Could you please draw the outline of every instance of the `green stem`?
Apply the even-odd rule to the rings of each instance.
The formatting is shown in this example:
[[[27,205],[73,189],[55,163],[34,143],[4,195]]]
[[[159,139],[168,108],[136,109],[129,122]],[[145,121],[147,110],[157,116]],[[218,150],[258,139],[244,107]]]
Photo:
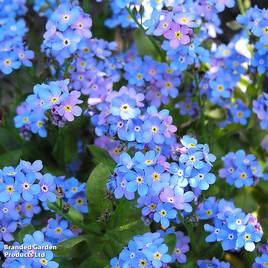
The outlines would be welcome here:
[[[245,10],[242,0],[237,0],[237,4],[241,14],[244,15],[245,14]]]
[[[200,117],[199,122],[201,133],[202,140],[204,143],[205,139],[205,127],[204,123],[205,119],[203,107],[203,102],[200,90],[199,83],[199,79],[198,74],[195,73],[194,78],[194,84],[198,100],[198,102],[200,113]]]
[[[65,60],[64,64],[64,68],[63,79],[67,78],[68,70],[70,65],[70,61],[69,60]]]
[[[263,84],[265,77],[265,75],[263,74],[259,76],[257,80],[256,87],[257,91],[256,89],[256,96],[257,98],[260,93],[263,85]]]
[[[150,41],[153,45],[159,54],[160,54],[161,60],[165,61],[165,56],[162,49],[159,46],[153,37],[147,35],[146,32],[146,31],[142,25],[143,24],[140,24],[136,17],[133,15],[129,7],[126,7],[126,9],[131,17],[137,25],[139,28],[145,35]]]
[[[86,232],[86,233],[93,234],[98,236],[102,235],[100,234],[102,233],[92,228],[88,225],[86,225],[83,223],[74,219],[68,215],[69,214],[63,212],[58,206],[56,203],[50,203],[49,202],[48,207],[56,212],[56,214],[60,215],[61,216],[67,220],[71,223],[75,225]]]
[[[89,13],[89,1],[87,0],[83,0],[83,8],[86,13]]]
[[[194,234],[193,228],[191,224],[185,221],[185,218],[179,213],[178,212],[178,217],[181,223],[182,224],[183,224],[186,229],[189,236],[190,237],[191,245],[192,248],[195,256],[196,256],[197,251],[196,247],[196,243],[195,241],[197,240]]]

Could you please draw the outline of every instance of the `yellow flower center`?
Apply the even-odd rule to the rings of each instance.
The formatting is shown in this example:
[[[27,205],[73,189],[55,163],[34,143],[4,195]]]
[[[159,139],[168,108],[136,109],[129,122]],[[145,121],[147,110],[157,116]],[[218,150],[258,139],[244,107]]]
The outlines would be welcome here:
[[[62,229],[59,227],[57,228],[56,228],[54,232],[57,234],[61,234],[62,233]]]
[[[263,32],[264,34],[268,34],[268,26],[267,26],[263,28]]]
[[[156,252],[154,255],[154,259],[160,260],[161,258],[161,253],[160,252]]]
[[[136,178],[137,183],[139,184],[143,182],[143,177],[139,176]]]
[[[156,126],[153,126],[151,129],[151,130],[153,133],[157,133],[158,129]]]
[[[83,51],[84,53],[88,53],[89,52],[89,48],[84,48]]]
[[[47,265],[47,263],[48,263],[46,259],[42,258],[41,260],[40,258],[40,263],[43,265]]]
[[[243,113],[240,111],[238,111],[237,114],[238,118],[242,118],[243,117]]]
[[[68,112],[71,112],[72,108],[70,104],[69,106],[68,104],[64,106],[64,110]]]
[[[31,204],[27,204],[26,206],[26,210],[32,210],[33,206]]]
[[[80,198],[79,197],[76,201],[77,204],[79,205],[83,204],[83,200]]]
[[[28,117],[24,117],[23,120],[24,123],[28,123],[29,121]]]
[[[153,210],[157,207],[156,206],[154,203],[151,203],[149,206],[150,209]]]
[[[181,39],[183,35],[180,31],[176,31],[178,32],[175,32],[175,36],[177,39]]]
[[[127,104],[125,104],[121,106],[121,110],[126,111],[130,110],[129,109],[129,105]]]
[[[152,176],[154,182],[155,181],[159,181],[160,178],[160,174],[159,174],[155,172],[154,172]]]
[[[183,24],[188,22],[188,19],[184,17],[182,17],[180,21],[182,24],[183,22]]]
[[[244,238],[246,241],[250,240],[251,237],[250,234],[245,234]]]
[[[4,62],[5,65],[10,66],[11,64],[11,60],[9,59],[5,59]]]
[[[141,73],[138,73],[136,76],[138,80],[141,80],[143,76],[142,75]]]
[[[6,186],[6,190],[8,193],[12,193],[14,190],[13,186],[12,185],[8,185]]]
[[[170,82],[166,82],[165,84],[167,88],[170,88],[172,84]]]
[[[247,174],[244,172],[240,174],[241,179],[246,179],[247,178]]]
[[[223,85],[218,85],[217,88],[218,91],[222,91],[224,89]]]
[[[211,210],[207,210],[206,213],[209,217],[212,213],[212,211]]]

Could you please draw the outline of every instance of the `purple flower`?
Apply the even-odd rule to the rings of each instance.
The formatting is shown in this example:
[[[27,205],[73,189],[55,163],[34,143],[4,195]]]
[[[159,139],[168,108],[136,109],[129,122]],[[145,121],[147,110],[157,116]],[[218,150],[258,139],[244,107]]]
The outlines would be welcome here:
[[[185,45],[189,43],[190,43],[190,36],[192,33],[192,29],[189,28],[185,26],[181,26],[175,23],[172,23],[170,28],[171,29],[164,33],[164,35],[165,37],[170,40],[170,46],[175,49],[180,45]]]
[[[72,121],[74,120],[74,116],[80,116],[82,112],[82,110],[77,104],[83,103],[82,102],[79,98],[81,94],[79,91],[72,91],[68,97],[60,106],[58,111],[60,115],[68,121]]]

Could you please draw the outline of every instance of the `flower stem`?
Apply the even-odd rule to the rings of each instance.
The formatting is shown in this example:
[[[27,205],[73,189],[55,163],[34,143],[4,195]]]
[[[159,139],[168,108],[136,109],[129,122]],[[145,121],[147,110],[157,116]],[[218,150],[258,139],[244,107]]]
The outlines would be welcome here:
[[[242,0],[237,0],[237,4],[241,14],[244,15],[245,14],[245,10]]]
[[[191,244],[192,249],[195,255],[197,252],[196,245],[195,240],[196,242],[196,238],[195,238],[193,229],[191,224],[185,221],[185,218],[179,213],[178,212],[178,217],[181,223],[182,224],[183,224],[186,229],[188,234],[190,238]]]
[[[66,213],[64,213],[56,203],[48,203],[48,207],[53,210],[59,215],[66,219],[67,220],[71,223],[83,230],[87,233],[99,236],[102,234],[98,231],[92,228],[88,225],[86,225],[83,223],[71,217]]]
[[[162,49],[159,46],[153,37],[147,35],[146,32],[146,31],[142,25],[143,24],[140,24],[136,17],[133,15],[129,7],[126,7],[126,9],[131,17],[135,22],[139,28],[145,35],[150,41],[160,55],[161,59],[161,60],[165,61],[165,54],[164,54]]]
[[[199,79],[198,74],[195,73],[194,78],[194,85],[196,92],[198,100],[199,109],[200,117],[199,122],[201,133],[202,142],[205,142],[205,127],[204,123],[205,119],[203,107],[203,102],[200,90],[199,83],[200,83]]]

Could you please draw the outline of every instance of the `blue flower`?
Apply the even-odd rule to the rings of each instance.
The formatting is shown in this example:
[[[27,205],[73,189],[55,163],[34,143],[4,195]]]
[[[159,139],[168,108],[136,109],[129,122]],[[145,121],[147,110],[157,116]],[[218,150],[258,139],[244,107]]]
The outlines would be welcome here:
[[[49,218],[47,227],[45,229],[44,234],[50,239],[48,240],[54,243],[58,243],[62,241],[70,238],[74,236],[70,229],[69,230],[69,225],[67,221],[64,220],[50,219]]]
[[[57,26],[60,31],[65,31],[69,26],[73,24],[78,17],[79,15],[79,9],[76,7],[71,6],[70,4],[61,4],[63,5],[59,5],[56,11],[51,15],[50,19],[54,22],[55,22]]]
[[[168,252],[168,247],[165,245],[158,246],[153,244],[149,246],[148,250],[145,251],[145,254],[150,261],[151,259],[153,267],[158,268],[162,267],[163,264],[166,264],[170,262],[171,260],[171,256],[167,254]]]
[[[135,155],[133,159],[135,162],[135,168],[140,169],[146,169],[146,168],[155,164],[158,158],[158,157],[154,151],[149,151],[144,154],[140,152],[135,153]]]
[[[210,197],[198,205],[198,207],[196,213],[199,218],[203,220],[206,219],[211,219],[215,217],[218,211],[218,207],[216,204],[216,198],[214,197]]]
[[[83,213],[87,213],[88,211],[88,207],[87,200],[85,195],[85,191],[78,193],[73,196],[72,197],[72,198],[68,200],[68,201],[73,208]]]
[[[21,64],[18,60],[16,56],[15,52],[1,52],[0,61],[0,70],[5,74],[10,74],[13,70],[14,69],[18,69],[21,65]]]
[[[255,247],[255,246],[254,242],[258,242],[262,239],[261,238],[257,233],[254,227],[250,223],[245,229],[245,231],[241,233],[239,233],[237,241],[237,246],[240,248],[244,247],[246,250],[251,252],[254,251]]]
[[[47,173],[46,174],[45,173],[39,182],[40,190],[38,197],[41,201],[45,201],[54,202],[56,201],[56,193],[55,195],[56,188],[55,179],[51,174]]]
[[[155,117],[152,117],[144,121],[143,130],[143,134],[144,142],[147,143],[153,141],[157,144],[163,144],[165,139],[164,135],[163,134],[164,130],[164,126],[161,124],[161,120],[159,118]]]
[[[156,208],[156,210],[154,214],[154,221],[159,222],[163,228],[165,228],[169,227],[170,223],[169,222],[170,219],[175,219],[177,215],[177,214],[176,210],[174,210],[172,205],[171,204],[163,203],[159,203]]]
[[[38,184],[34,184],[36,180],[35,174],[33,173],[28,173],[25,175],[21,172],[20,172],[16,174],[16,182],[15,184],[17,189],[20,194],[21,192],[22,198],[26,201],[30,201],[36,196],[37,196],[40,191],[40,187]]]
[[[231,215],[226,219],[228,227],[229,228],[232,230],[237,230],[239,232],[243,232],[245,230],[247,222],[248,222],[249,218],[249,216],[242,212],[237,212],[239,213],[233,213],[235,214]]]
[[[112,102],[111,113],[115,116],[119,116],[124,120],[132,119],[137,117],[140,113],[140,111],[137,107],[136,109],[136,100],[134,100],[127,95],[125,94],[113,99]]]
[[[148,187],[144,172],[145,171],[141,171],[137,170],[135,173],[135,171],[131,171],[126,174],[125,177],[126,178],[128,182],[126,188],[126,190],[130,192],[134,192],[138,191],[139,195],[142,196],[146,195],[148,192]]]
[[[214,174],[208,172],[211,170],[211,166],[207,164],[201,168],[197,170],[193,170],[190,176],[189,180],[190,186],[194,188],[198,188],[201,190],[206,190],[208,189],[210,184],[213,184],[216,180],[216,178]]]
[[[15,182],[13,178],[11,177],[6,177],[3,183],[0,184],[0,202],[7,202],[10,200],[14,202],[15,202],[19,201],[20,197],[20,195],[16,188]]]

